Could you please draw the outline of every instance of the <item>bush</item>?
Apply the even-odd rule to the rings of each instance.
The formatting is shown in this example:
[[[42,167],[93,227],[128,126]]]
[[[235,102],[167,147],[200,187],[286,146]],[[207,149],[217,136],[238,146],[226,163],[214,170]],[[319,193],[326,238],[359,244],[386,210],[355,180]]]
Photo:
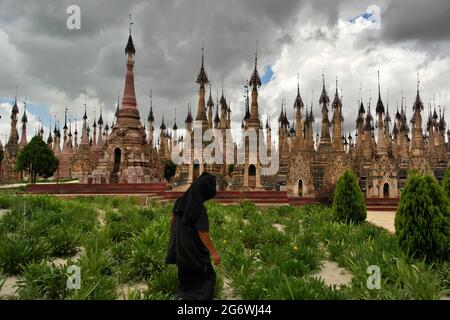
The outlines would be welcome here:
[[[352,171],[348,170],[339,178],[336,187],[333,203],[333,213],[334,217],[337,221],[358,223],[363,222],[366,218],[367,214],[364,199],[364,195],[360,188],[356,177]]]
[[[428,260],[436,259],[437,260],[450,258],[450,220],[449,201],[435,179],[429,175],[421,176],[414,174],[410,176],[401,196],[395,220],[396,233],[400,244],[402,248],[413,254],[417,254],[420,257],[424,257]]]
[[[444,191],[447,197],[450,199],[450,165],[449,165],[443,177],[441,184]]]
[[[6,209],[11,208],[11,207],[13,204],[13,196],[11,193],[2,191],[0,194],[0,209]]]
[[[66,287],[67,278],[68,276],[65,271],[66,266],[58,267],[54,264],[48,265],[44,260],[39,263],[32,263],[24,267],[24,271],[22,275],[22,279],[18,282],[18,292],[20,299],[64,299],[68,294]]]
[[[30,239],[24,236],[17,236],[15,235],[11,237],[6,236],[0,237],[0,267],[5,273],[13,275],[21,273],[23,266],[29,263],[36,262],[47,257],[49,252],[48,244],[42,240]]]

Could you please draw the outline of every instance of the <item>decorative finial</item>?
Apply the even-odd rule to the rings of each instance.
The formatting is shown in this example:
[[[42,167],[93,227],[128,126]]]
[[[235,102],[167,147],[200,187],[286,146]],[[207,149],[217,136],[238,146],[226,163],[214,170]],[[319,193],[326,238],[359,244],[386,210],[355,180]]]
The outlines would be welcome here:
[[[130,10],[129,19],[129,33],[131,36],[131,28],[134,23],[132,21],[132,15]]]
[[[298,84],[297,82],[298,95],[299,93],[299,73],[297,73],[297,78],[298,82],[297,80]]]
[[[362,98],[363,100],[362,93],[362,82],[360,82],[360,86],[359,90],[360,96],[360,102],[362,103],[363,102]]]
[[[419,94],[420,80],[419,72],[417,72],[417,94]]]
[[[204,39],[202,42],[202,68],[204,65]]]
[[[255,59],[255,70],[257,66],[258,49],[258,40],[256,40],[256,44]]]
[[[378,91],[380,97],[380,73],[378,69]]]
[[[152,90],[151,88],[149,96],[150,100],[150,109],[152,109]]]

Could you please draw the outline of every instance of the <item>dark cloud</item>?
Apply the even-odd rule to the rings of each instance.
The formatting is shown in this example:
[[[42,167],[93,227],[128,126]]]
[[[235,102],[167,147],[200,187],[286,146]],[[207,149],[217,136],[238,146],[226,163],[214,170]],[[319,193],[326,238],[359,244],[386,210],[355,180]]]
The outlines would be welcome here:
[[[450,18],[450,6],[448,0],[413,1],[409,0],[396,0],[390,2],[382,12],[382,22],[383,38],[396,42],[398,41],[415,40],[426,43],[437,41],[441,41],[450,39]]]
[[[128,14],[133,13],[133,37],[137,52],[135,69],[137,94],[141,117],[145,120],[148,110],[148,92],[153,89],[156,121],[159,122],[163,112],[172,120],[173,110],[177,108],[178,126],[182,123],[186,115],[186,102],[192,97],[193,112],[196,112],[198,88],[194,81],[199,68],[202,41],[205,41],[205,65],[212,87],[214,100],[221,89],[223,80],[233,110],[232,120],[240,124],[243,107],[242,86],[250,75],[253,65],[256,40],[259,40],[259,70],[262,75],[264,65],[271,65],[280,58],[283,47],[295,45],[296,34],[300,31],[292,27],[300,23],[315,25],[315,30],[306,41],[331,41],[340,35],[332,30],[339,18],[349,18],[364,12],[373,1],[328,0],[310,1],[288,0],[214,1],[198,0],[138,1],[102,0],[50,0],[34,1],[0,0],[0,40],[2,44],[0,72],[0,96],[9,97],[14,94],[14,86],[18,82],[22,94],[37,102],[49,105],[52,113],[59,109],[63,115],[64,105],[72,104],[71,109],[82,112],[81,94],[86,94],[102,103],[110,115],[114,111],[118,93],[122,95],[126,61],[124,50],[128,35]],[[449,9],[444,0],[427,2],[411,1],[393,1],[387,4],[382,0],[379,5],[383,7],[382,29],[379,33],[368,32],[360,35],[355,45],[366,48],[368,54],[377,47],[377,43],[387,40],[393,43],[412,40],[428,42],[428,46],[434,45],[433,41],[448,39]],[[66,25],[66,7],[73,4],[81,7],[81,30],[67,30]],[[307,79],[319,88],[321,70],[317,70],[317,79]],[[261,106],[262,112],[272,111],[270,106]],[[438,46],[433,48],[434,53],[440,50]],[[274,117],[278,116],[279,111],[273,111]]]

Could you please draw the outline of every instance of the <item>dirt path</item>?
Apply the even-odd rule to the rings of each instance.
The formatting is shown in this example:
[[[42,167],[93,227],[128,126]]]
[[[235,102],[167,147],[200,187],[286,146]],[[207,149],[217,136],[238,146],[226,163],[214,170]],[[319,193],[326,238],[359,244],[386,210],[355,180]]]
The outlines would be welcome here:
[[[231,280],[225,277],[223,279],[223,285],[222,296],[221,298],[225,300],[240,300],[240,299],[235,293],[232,287],[231,286]]]
[[[53,263],[54,264],[58,267],[65,265],[66,265],[68,260],[71,259],[72,261],[77,260],[79,260],[83,254],[84,255],[86,252],[86,251],[84,247],[79,247],[75,249],[77,249],[77,253],[71,257],[63,258],[58,257],[49,259],[49,263]]]
[[[0,289],[0,299],[9,297],[14,296],[15,296],[17,289],[16,285],[19,280],[19,278],[15,276],[12,276],[7,278],[6,277],[5,281]]]
[[[313,276],[322,278],[327,286],[331,286],[334,285],[338,286],[345,285],[350,285],[352,281],[352,274],[347,270],[339,266],[336,262],[328,260],[324,260],[322,268],[320,272],[313,274]]]
[[[142,293],[148,289],[148,285],[143,282],[139,282],[141,283],[129,284],[123,284],[119,285],[116,289],[116,292],[118,296],[117,300],[127,300],[130,293],[134,291],[137,291],[142,294]]]
[[[391,211],[368,211],[366,220],[371,223],[378,226],[382,227],[386,229],[391,233],[395,233],[395,212]]]
[[[319,242],[319,249],[325,253],[325,258],[322,262],[322,267],[320,271],[313,274],[312,277],[318,277],[322,278],[327,286],[331,286],[335,285],[338,287],[342,285],[350,285],[352,281],[352,276],[351,272],[341,267],[334,261],[329,260],[329,253],[326,247],[323,242]]]

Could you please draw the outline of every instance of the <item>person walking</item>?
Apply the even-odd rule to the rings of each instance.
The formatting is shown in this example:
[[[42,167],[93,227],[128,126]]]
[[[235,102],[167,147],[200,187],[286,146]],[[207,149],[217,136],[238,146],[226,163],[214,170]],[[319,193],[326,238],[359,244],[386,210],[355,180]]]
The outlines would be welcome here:
[[[211,257],[215,266],[219,266],[221,258],[214,246],[209,234],[209,223],[207,211],[203,203],[216,195],[216,177],[206,172],[205,172],[193,182],[189,188],[174,204],[171,227],[171,232],[165,262],[168,264],[176,264],[178,268],[178,282],[175,295],[176,299],[189,300],[209,300],[214,298],[216,282],[216,274],[214,268],[211,263]]]

